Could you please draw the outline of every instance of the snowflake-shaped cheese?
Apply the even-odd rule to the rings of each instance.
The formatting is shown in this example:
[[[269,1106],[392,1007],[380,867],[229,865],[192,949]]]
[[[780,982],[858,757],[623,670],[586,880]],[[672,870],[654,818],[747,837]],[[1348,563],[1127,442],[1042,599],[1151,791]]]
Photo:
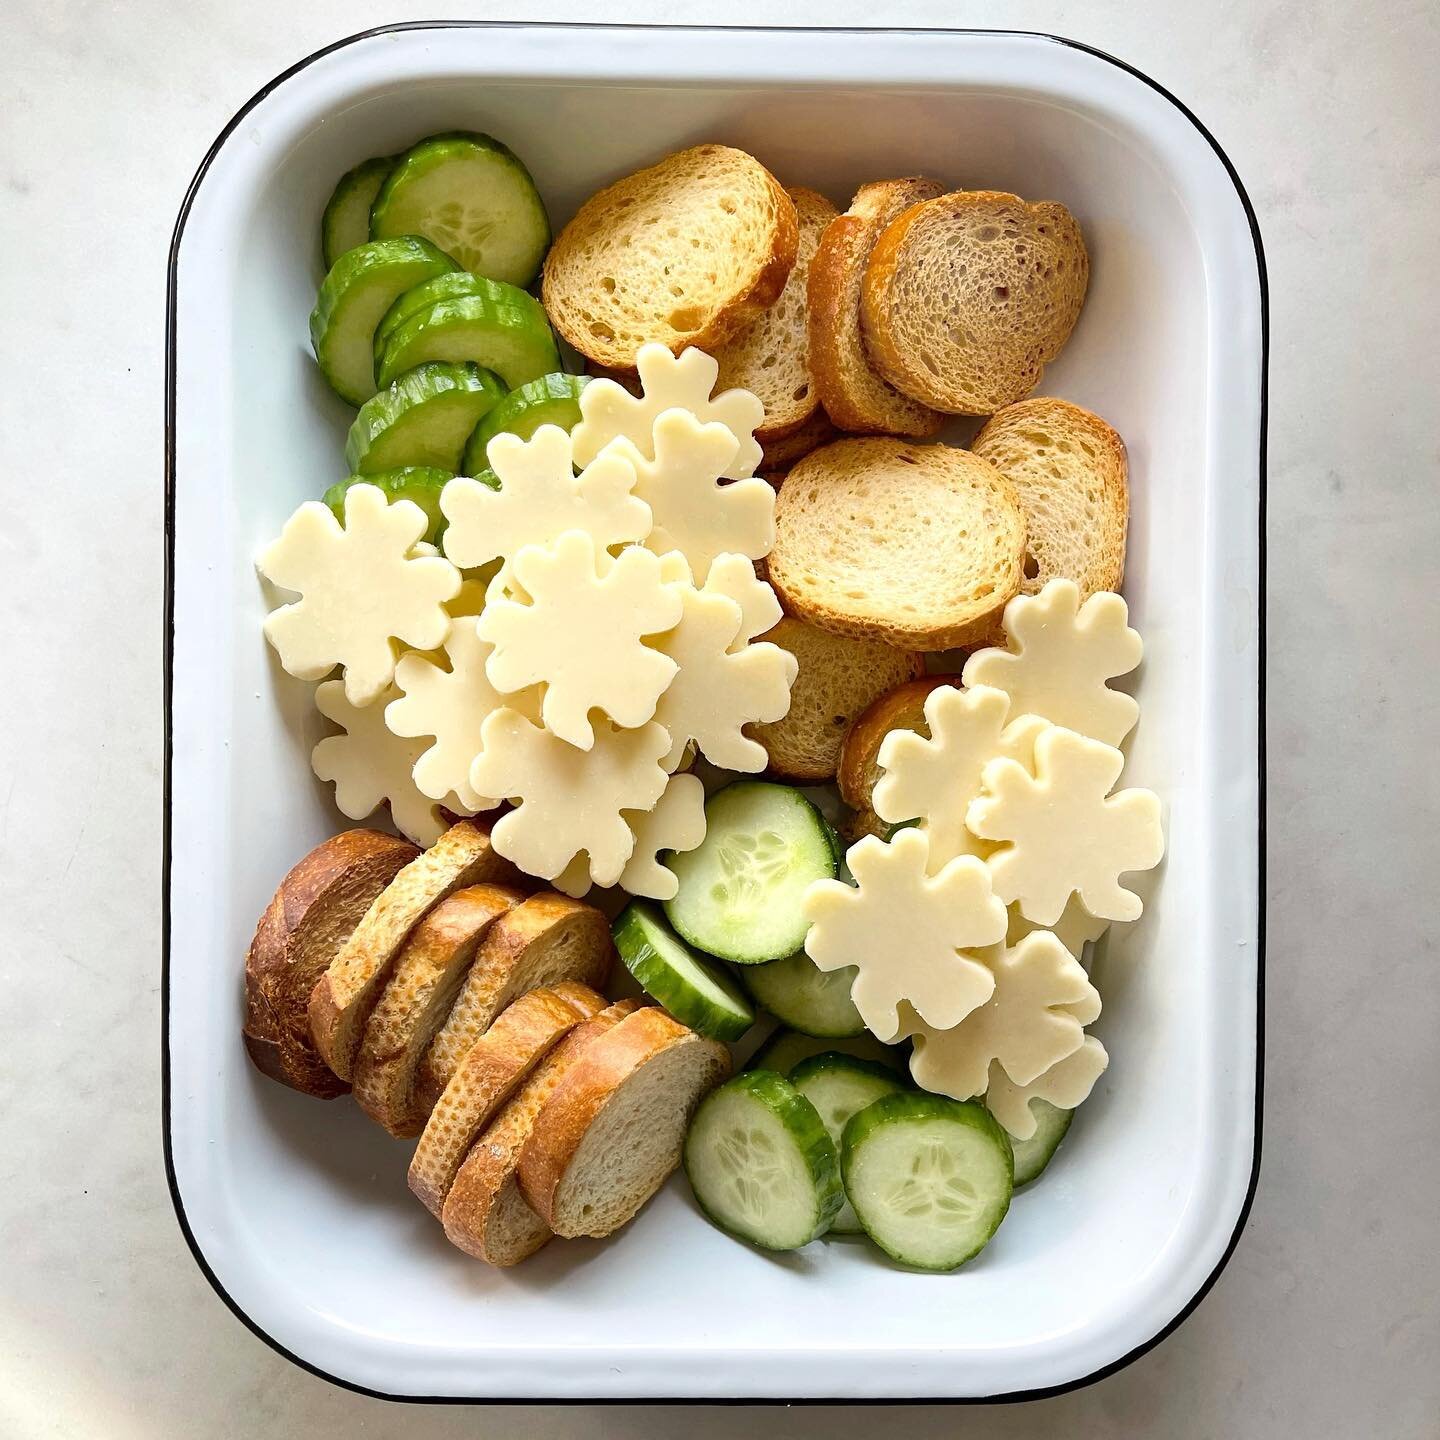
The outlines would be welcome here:
[[[1007,932],[1007,944],[1014,946],[1026,935],[1038,930],[1047,929],[1057,937],[1077,960],[1084,960],[1084,950],[1086,945],[1101,938],[1110,927],[1110,921],[1091,916],[1077,898],[1072,895],[1058,921],[1048,927],[1040,926],[1025,918],[1016,905],[1009,908],[1009,924]]]
[[[626,729],[642,725],[654,715],[657,701],[676,673],[676,661],[642,643],[642,637],[670,630],[681,620],[681,590],[662,581],[660,560],[647,550],[629,546],[611,561],[583,531],[569,531],[547,546],[526,546],[510,561],[515,593],[526,599],[493,597],[478,620],[479,635],[494,647],[486,671],[499,691],[512,691],[543,682],[542,720],[554,735],[586,751],[595,742],[589,712],[598,709]]]
[[[1136,669],[1144,652],[1140,635],[1129,627],[1126,601],[1112,592],[1098,592],[1080,605],[1080,590],[1071,580],[1050,580],[1036,596],[1017,596],[1007,605],[1004,624],[1014,649],[984,649],[971,654],[963,669],[964,684],[993,686],[1010,694],[1012,714],[1031,713],[1116,747],[1135,725],[1139,708],[1133,697],[1108,688],[1107,681]]]
[[[752,561],[743,555],[726,553],[712,559],[703,588],[708,593],[726,596],[740,607],[742,623],[730,649],[739,650],[774,627],[783,618],[783,611],[772,587],[757,576]]]
[[[678,891],[678,879],[672,870],[660,863],[658,856],[661,851],[680,852],[693,850],[703,842],[706,833],[704,785],[698,778],[689,774],[676,774],[671,776],[664,793],[652,809],[644,812],[626,812],[625,817],[635,837],[634,850],[620,877],[620,886],[631,894],[663,900],[672,899]]]
[[[470,477],[455,477],[441,491],[440,506],[449,523],[443,539],[447,557],[462,567],[480,566],[498,559],[508,562],[523,546],[548,543],[567,530],[580,530],[590,535],[598,549],[644,539],[651,529],[651,511],[634,493],[636,474],[627,457],[611,451],[597,458],[577,476],[574,471],[570,436],[558,426],[543,425],[528,442],[509,434],[497,435],[490,445],[490,464],[501,484],[498,490]]]
[[[414,766],[426,749],[423,743],[394,734],[386,725],[385,710],[397,691],[387,691],[368,707],[351,706],[341,680],[323,682],[316,690],[316,705],[321,714],[341,727],[344,733],[323,738],[312,750],[312,768],[319,779],[334,783],[336,805],[348,818],[360,820],[387,802],[396,827],[417,844],[429,847],[448,828],[449,822],[440,814],[436,799],[423,794],[413,780]],[[447,809],[457,814],[472,813],[460,796],[440,796]]]
[[[361,484],[346,491],[344,527],[326,504],[307,501],[292,514],[279,537],[258,557],[258,569],[267,580],[302,597],[269,613],[263,629],[288,674],[315,681],[341,664],[346,696],[353,707],[368,706],[392,683],[397,655],[396,640],[418,649],[431,649],[442,641],[451,619],[443,606],[459,592],[462,577],[448,560],[412,550],[429,524],[423,511],[411,501],[390,502],[378,487]]]
[[[676,357],[664,346],[653,342],[642,347],[635,356],[642,395],[634,396],[612,379],[595,379],[582,391],[579,402],[582,419],[573,432],[576,464],[588,464],[612,440],[623,436],[646,458],[655,459],[653,426],[666,410],[686,410],[701,422],[725,425],[737,444],[722,473],[726,478],[741,479],[753,475],[763,453],[752,434],[764,419],[764,404],[747,390],[735,389],[710,398],[718,377],[718,362],[706,353],[691,346]]]
[[[593,887],[588,855],[582,851],[575,855],[560,874],[550,879],[552,888],[574,899],[583,899]]]
[[[1062,1109],[1073,1110],[1088,1097],[1096,1081],[1108,1066],[1108,1055],[1098,1039],[1087,1035],[1080,1047],[1026,1086],[1020,1086],[1011,1080],[997,1060],[991,1064],[985,1098],[987,1107],[1009,1134],[1021,1141],[1030,1139],[1035,1134],[1036,1118],[1031,1108],[1031,1100],[1042,1100]]]
[[[664,791],[668,776],[659,763],[670,743],[662,727],[652,722],[637,729],[622,730],[603,720],[596,725],[591,750],[577,749],[508,708],[491,714],[482,727],[482,749],[469,776],[473,790],[514,800],[517,807],[496,821],[491,838],[496,851],[530,874],[549,880],[561,875],[579,852],[588,852],[592,882],[607,886],[616,883],[634,848],[634,838],[622,812],[651,809]]]
[[[747,723],[776,721],[787,713],[798,667],[793,655],[768,641],[734,648],[744,622],[741,606],[727,596],[677,585],[683,606],[679,624],[651,642],[677,665],[676,675],[655,706],[655,719],[668,730],[671,741],[664,763],[671,771],[681,763],[687,744],[693,740],[708,760],[724,768],[749,774],[763,770],[769,761],[763,746],[741,733]]]
[[[977,836],[1002,843],[987,859],[996,892],[1006,904],[1017,903],[1024,917],[1044,927],[1057,923],[1073,893],[1091,916],[1110,920],[1134,920],[1142,912],[1140,897],[1118,884],[1120,874],[1153,868],[1162,858],[1164,846],[1159,798],[1148,790],[1132,789],[1110,794],[1125,762],[1120,751],[1070,730],[1051,725],[1035,741],[1033,774],[1012,759],[996,759],[984,768],[984,793],[969,806],[966,823]]]
[[[994,896],[984,863],[970,855],[953,859],[932,875],[928,873],[928,843],[925,834],[914,828],[901,831],[888,843],[867,836],[850,848],[845,859],[857,885],[825,880],[815,882],[805,891],[804,914],[811,923],[805,944],[806,952],[824,972],[856,967],[851,996],[867,1027],[883,1040],[897,1039],[901,1029],[899,1006],[905,1004],[926,1023],[942,1029],[955,1025],[990,998],[996,981],[984,960],[968,952],[996,944],[1005,936],[1005,907]]]

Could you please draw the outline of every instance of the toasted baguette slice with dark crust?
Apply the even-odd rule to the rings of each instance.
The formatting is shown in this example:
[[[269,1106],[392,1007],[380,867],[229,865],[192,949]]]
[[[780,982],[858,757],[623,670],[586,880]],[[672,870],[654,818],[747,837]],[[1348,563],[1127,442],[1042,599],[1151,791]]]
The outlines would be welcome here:
[[[798,223],[794,204],[778,181],[753,157],[729,146],[705,144],[672,154],[592,195],[555,239],[544,265],[543,301],[552,324],[576,350],[601,366],[633,370],[637,351],[647,342],[660,342],[677,354],[690,345],[711,352],[733,338],[780,297],[797,256]]]
[[[922,202],[902,212],[881,234],[870,257],[862,288],[862,327],[871,362],[892,385],[929,407],[951,413],[989,415],[1031,393],[1048,363],[1059,354],[1078,319],[1088,286],[1089,260],[1079,227],[1067,207],[1056,202],[1029,203],[1006,192],[960,191]]]
[[[552,1237],[552,1230],[524,1199],[516,1175],[520,1154],[533,1124],[550,1093],[590,1044],[639,1008],[643,1002],[635,998],[617,1001],[574,1029],[549,1052],[479,1136],[455,1176],[440,1213],[448,1239],[468,1253],[499,1267],[516,1264],[541,1248]]]
[[[313,989],[308,1006],[311,1029],[318,1050],[332,1070],[349,1081],[365,1025],[391,971],[397,955],[419,921],[440,901],[465,886],[483,883],[506,883],[519,878],[515,868],[493,851],[488,833],[472,822],[463,821],[454,825],[429,849],[408,863],[378,896]]]
[[[759,472],[773,485],[778,488],[788,470],[799,460],[816,448],[837,438],[839,432],[822,409],[817,409],[810,419],[793,432],[764,444]]]
[[[408,1183],[413,1192],[439,1220],[456,1174],[478,1135],[551,1048],[577,1025],[598,1013],[608,1003],[595,990],[565,981],[554,987],[527,992],[508,1006],[466,1054],[427,1121],[409,1168]]]
[[[364,1111],[397,1138],[420,1133],[430,1109],[418,1096],[415,1078],[424,1053],[446,1017],[485,935],[495,922],[524,899],[523,891],[505,886],[481,885],[461,889],[439,903],[420,921],[399,953],[392,972],[364,1028],[352,1078],[353,1096]]]
[[[831,222],[822,236],[810,267],[808,282],[808,318],[811,367],[819,399],[836,425],[852,433],[888,433],[924,438],[936,434],[946,417],[893,388],[872,366],[864,344],[861,327],[861,293],[865,271],[877,239],[894,218],[913,205],[944,193],[942,183],[921,176],[868,183],[857,191],[847,212]]]
[[[282,881],[258,925],[246,958],[244,1040],[252,1060],[264,1073],[298,1090],[322,1099],[345,1093],[350,1087],[330,1070],[315,1047],[310,1031],[307,1007],[311,990],[381,891],[419,851],[407,841],[374,830],[358,829],[340,833],[321,843],[294,866]]]
[[[932,675],[909,681],[878,697],[851,724],[842,743],[837,774],[837,783],[842,799],[856,811],[869,809],[874,787],[881,773],[876,760],[881,743],[890,730],[903,729],[929,736],[923,710],[925,699],[933,690],[943,685],[958,683],[959,676]]]
[[[522,1192],[534,1210],[557,1235],[605,1237],[626,1224],[655,1193],[679,1164],[684,1137],[698,1101],[731,1073],[729,1049],[717,1041],[702,1038],[657,1007],[636,1012],[590,1043],[560,1078],[540,1108],[521,1153],[518,1174]]]
[[[427,1111],[438,1101],[468,1050],[486,1032],[499,1012],[525,991],[570,981],[601,990],[608,978],[614,952],[606,916],[594,907],[549,890],[532,896],[500,919],[488,933],[449,1014],[426,1051],[417,1080],[420,1102]]]

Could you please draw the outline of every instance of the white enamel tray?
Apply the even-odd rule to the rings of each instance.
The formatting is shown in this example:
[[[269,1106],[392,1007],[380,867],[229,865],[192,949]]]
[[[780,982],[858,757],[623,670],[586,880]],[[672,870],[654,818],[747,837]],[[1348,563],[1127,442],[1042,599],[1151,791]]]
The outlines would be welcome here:
[[[167,1154],[175,1205],[199,1264],[234,1312],[277,1349],[339,1383],[395,1397],[458,1399],[872,1399],[997,1397],[1060,1390],[1119,1366],[1163,1336],[1206,1292],[1238,1236],[1256,1177],[1261,977],[1263,524],[1265,299],[1260,241],[1241,185],[1211,137],[1175,99],[1118,62],[1047,36],[989,34],[438,25],[372,31],[312,56],[265,88],[220,135],[184,201],[171,257],[169,735],[165,1024]],[[1119,427],[1131,450],[1133,507],[1126,592],[1148,650],[1138,689],[1145,705],[1126,776],[1165,798],[1170,854],[1147,888],[1147,915],[1096,960],[1111,1066],[1043,1182],[1019,1196],[997,1239],[975,1263],[948,1277],[901,1272],[858,1243],[818,1243],[791,1257],[756,1254],[703,1222],[679,1179],[612,1243],[558,1243],[512,1272],[497,1273],[456,1252],[404,1186],[408,1154],[347,1102],[315,1103],[258,1076],[240,1043],[241,959],[256,917],[291,862],[341,823],[306,765],[318,729],[305,687],[281,675],[262,639],[254,555],[293,506],[340,477],[347,411],[322,383],[306,348],[321,209],[336,178],[357,161],[451,127],[492,131],[530,165],[558,225],[594,187],[671,149],[713,138],[751,149],[786,182],[813,185],[843,205],[860,181],[915,172],[1067,203],[1083,223],[1094,277],[1080,326],[1042,388],[1096,409]]]

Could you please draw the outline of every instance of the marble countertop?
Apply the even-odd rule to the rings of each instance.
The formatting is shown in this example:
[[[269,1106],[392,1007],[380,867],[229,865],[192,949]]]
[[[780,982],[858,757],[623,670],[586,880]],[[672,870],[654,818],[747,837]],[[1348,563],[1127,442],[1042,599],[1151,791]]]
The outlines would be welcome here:
[[[1269,974],[1264,1168],[1250,1227],[1210,1297],[1173,1337],[1116,1377],[1056,1400],[976,1411],[906,1408],[908,1434],[1214,1437],[1433,1437],[1440,1433],[1440,1321],[1433,1199],[1440,1187],[1440,994],[1428,907],[1435,892],[1440,785],[1430,752],[1440,700],[1434,572],[1440,545],[1435,406],[1440,340],[1433,281],[1440,220],[1440,13],[1432,3],[1093,3],[1026,7],[932,2],[884,6],[890,23],[1043,27],[1116,53],[1163,83],[1198,112],[1234,160],[1260,213],[1271,277]],[[397,1408],[335,1389],[276,1356],[225,1311],[185,1250],[164,1180],[159,1129],[159,1015],[163,330],[166,245],[183,189],[213,136],[250,93],[299,57],[336,38],[399,16],[374,0],[312,0],[304,6],[9,0],[0,50],[0,436],[4,436],[0,595],[8,684],[0,698],[0,1131],[0,1434],[11,1437],[452,1436],[729,1436],[742,1422],[781,1436],[865,1437],[887,1421],[867,1410],[506,1409]],[[866,24],[880,17],[872,3],[596,1],[448,9],[476,18]]]

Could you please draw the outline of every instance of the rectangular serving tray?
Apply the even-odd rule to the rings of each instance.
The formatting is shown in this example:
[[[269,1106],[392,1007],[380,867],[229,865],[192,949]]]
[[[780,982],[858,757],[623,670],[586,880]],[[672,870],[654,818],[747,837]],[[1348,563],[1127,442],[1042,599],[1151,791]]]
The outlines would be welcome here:
[[[1260,239],[1243,188],[1214,140],[1180,103],[1126,65],[1054,37],[998,33],[434,24],[367,32],[309,57],[266,87],[225,127],[185,198],[172,247],[169,303],[166,918],[164,1009],[166,1158],[178,1217],[205,1275],[245,1324],[296,1362],[344,1385],[389,1396],[438,1399],[977,1399],[1054,1392],[1110,1371],[1156,1342],[1199,1301],[1239,1236],[1258,1168],[1263,844],[1263,532],[1266,303]],[[320,729],[306,687],[281,674],[259,632],[264,606],[252,559],[290,510],[340,476],[348,410],[325,388],[306,347],[322,207],[338,175],[360,160],[453,127],[493,131],[526,159],[559,225],[600,184],[683,145],[713,138],[750,149],[785,181],[820,188],[840,205],[866,179],[920,173],[1067,203],[1085,228],[1094,272],[1079,328],[1041,388],[1095,409],[1118,427],[1131,451],[1132,516],[1125,593],[1148,646],[1127,779],[1161,792],[1170,853],[1147,885],[1144,920],[1105,943],[1095,963],[1111,1065],[1042,1183],[1019,1195],[997,1239],[978,1260],[949,1277],[907,1273],[859,1243],[818,1243],[795,1255],[761,1255],[705,1224],[678,1178],[611,1243],[558,1243],[512,1272],[495,1272],[455,1251],[404,1186],[408,1147],[388,1139],[348,1102],[315,1103],[266,1080],[249,1066],[240,1041],[241,960],[256,918],[285,869],[340,822],[306,763]]]

